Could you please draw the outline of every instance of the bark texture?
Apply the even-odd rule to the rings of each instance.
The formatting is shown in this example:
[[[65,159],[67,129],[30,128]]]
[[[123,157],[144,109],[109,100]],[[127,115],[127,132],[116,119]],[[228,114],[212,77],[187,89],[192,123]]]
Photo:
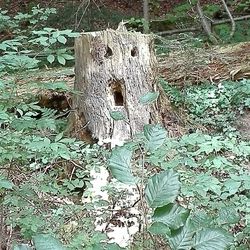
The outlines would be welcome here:
[[[139,33],[129,32],[121,30],[106,30],[104,31],[83,33],[75,42],[75,56],[76,60],[75,71],[76,75],[75,86],[76,94],[73,101],[74,107],[84,129],[88,129],[93,137],[100,141],[111,142],[112,145],[119,144],[125,140],[131,138],[136,133],[142,131],[143,125],[146,124],[157,122],[156,109],[154,105],[143,105],[139,102],[139,98],[149,92],[155,91],[156,70],[156,59],[153,46],[153,39],[150,35],[146,35]],[[124,115],[125,119],[116,121],[110,117],[110,113],[114,111],[119,111]]]

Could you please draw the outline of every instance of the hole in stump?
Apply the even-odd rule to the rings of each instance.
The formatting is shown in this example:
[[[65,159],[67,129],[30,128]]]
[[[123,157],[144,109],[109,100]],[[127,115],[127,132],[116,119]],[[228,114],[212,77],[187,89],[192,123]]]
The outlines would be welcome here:
[[[114,100],[115,106],[123,106],[124,104],[124,100],[122,92],[122,87],[120,81],[116,81],[118,80],[114,81],[110,83],[109,84],[110,89],[111,87],[111,92],[113,96]]]
[[[133,57],[137,56],[139,52],[137,47],[133,47],[133,49],[131,51],[131,56]]]
[[[115,91],[114,93],[114,97],[115,105],[118,106],[123,106],[123,97],[121,92]]]
[[[108,58],[112,56],[113,54],[113,53],[112,49],[108,46],[107,45],[106,50],[105,58]]]

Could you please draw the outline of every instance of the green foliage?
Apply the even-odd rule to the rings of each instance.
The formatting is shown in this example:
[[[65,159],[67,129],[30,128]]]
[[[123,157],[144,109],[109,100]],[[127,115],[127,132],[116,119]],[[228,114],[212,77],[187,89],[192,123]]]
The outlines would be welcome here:
[[[0,71],[10,72],[18,70],[19,71],[36,68],[41,60],[38,60],[37,57],[45,58],[51,64],[56,61],[61,65],[65,65],[67,61],[74,59],[69,49],[62,47],[72,41],[72,38],[77,37],[79,34],[68,29],[64,30],[60,30],[52,28],[44,28],[40,30],[38,29],[41,27],[51,14],[56,13],[55,9],[45,9],[37,7],[33,7],[31,14],[27,14],[19,13],[13,17],[7,16],[7,11],[1,11],[0,19],[5,20],[5,23],[2,27],[3,31],[7,30],[13,33],[14,38],[10,40],[4,40],[0,42],[0,51],[3,55],[0,59],[1,66],[0,67]],[[27,27],[25,29],[21,29],[23,22],[27,23]]]
[[[161,207],[170,203],[174,202],[179,192],[180,185],[177,174],[172,172],[173,171],[165,171],[163,172],[155,175],[151,178],[148,181],[148,183],[145,189],[146,200],[150,207],[154,208],[157,207]]]
[[[146,129],[144,127],[144,135],[136,139],[133,145],[133,152],[128,150],[129,145],[117,148],[113,152],[111,158],[117,164],[122,166],[122,171],[115,172],[113,176],[124,183],[124,173],[130,172],[132,168],[134,173],[138,173],[138,165],[143,164],[155,165],[163,169],[170,168],[170,170],[164,170],[152,176],[138,174],[137,178],[142,178],[141,182],[146,184],[141,192],[145,193],[145,201],[149,207],[153,208],[152,223],[149,231],[155,235],[165,236],[166,241],[171,247],[171,249],[209,249],[209,246],[215,249],[225,249],[232,244],[233,240],[232,236],[226,232],[233,224],[237,224],[240,219],[239,213],[236,212],[238,206],[230,201],[233,196],[237,196],[238,192],[242,193],[247,191],[248,187],[241,189],[249,180],[246,173],[237,174],[241,166],[235,167],[237,160],[233,163],[229,163],[229,169],[223,168],[223,171],[234,172],[236,174],[231,174],[220,177],[213,173],[214,165],[207,165],[208,161],[213,162],[215,158],[219,154],[224,155],[226,150],[233,152],[240,142],[227,140],[219,136],[215,137],[201,134],[193,134],[184,136],[179,141],[173,138],[152,136],[154,142],[148,141],[148,128],[154,130],[158,131],[160,127],[151,125]],[[135,152],[140,152],[141,156],[144,160],[134,163],[132,152],[135,156]],[[127,155],[127,150],[129,153],[129,159],[126,164],[122,164],[124,156]],[[180,196],[183,197],[183,203],[184,207],[175,202]],[[242,201],[242,208],[246,212],[247,206],[245,198]],[[154,150],[148,151],[148,142],[154,144]],[[210,219],[203,219],[208,216],[205,211],[213,215]],[[136,177],[129,175],[125,175],[127,180]],[[179,175],[183,183],[180,186]],[[207,208],[205,209],[198,209],[199,206]],[[176,162],[174,166],[171,162]],[[140,166],[143,170],[144,165]],[[221,164],[216,161],[215,164]],[[215,169],[219,171],[216,165]],[[244,149],[249,152],[248,148]],[[235,169],[231,169],[233,165]],[[175,167],[175,171],[171,170]],[[226,207],[228,203],[230,207]]]
[[[120,181],[124,183],[131,184],[135,183],[135,179],[133,175],[132,174],[130,164],[132,155],[132,151],[125,148],[117,148],[113,150],[109,161],[109,167],[111,171],[112,175]]]
[[[57,48],[58,44],[66,45],[68,38],[78,37],[80,33],[72,32],[72,30],[60,30],[52,28],[43,28],[43,30],[39,30],[35,31],[32,32],[34,37],[33,39],[29,40],[29,42],[33,45],[37,46],[42,49],[42,51],[46,54],[48,54],[47,59],[47,61],[51,64],[57,59],[58,63],[64,65],[65,65],[67,60],[71,60],[75,58],[69,53],[66,48]]]
[[[36,235],[33,240],[36,248],[36,250],[61,250],[65,249],[61,243],[57,240],[51,236],[49,235]]]
[[[239,2],[238,2],[236,6],[236,11],[241,12],[249,12],[250,10],[250,0],[243,0]]]
[[[183,92],[180,91],[176,88],[169,85],[163,80],[161,80],[160,83],[165,91],[170,97],[170,99],[174,105],[178,106],[183,105],[189,114],[191,119],[200,124],[210,127],[218,129],[225,129],[235,120],[236,114],[243,112],[244,108],[249,108],[249,101],[250,87],[249,80],[243,80],[239,82],[224,82],[218,85],[204,84],[200,86],[194,86],[186,87]]]
[[[250,36],[250,32],[248,28],[250,24],[250,21],[248,20],[244,20],[246,21],[237,21],[236,24],[236,29],[234,34],[232,38],[230,38],[231,28],[232,27],[228,24],[226,24],[216,25],[214,29],[215,33],[219,36],[222,41],[228,43],[233,43],[245,41],[249,41]]]
[[[167,131],[158,125],[145,125],[142,133],[123,146],[114,148],[111,153],[95,145],[88,145],[73,138],[66,137],[64,131],[67,119],[58,119],[58,111],[39,106],[32,92],[35,88],[61,92],[73,92],[63,81],[27,84],[19,80],[20,74],[12,76],[5,73],[16,71],[25,73],[40,66],[44,58],[50,63],[64,64],[73,58],[65,46],[78,34],[69,29],[44,28],[44,23],[55,10],[36,7],[28,14],[19,13],[14,17],[8,16],[6,11],[0,11],[0,31],[11,30],[15,39],[0,41],[0,73],[6,77],[0,83],[0,216],[4,218],[4,228],[9,227],[18,235],[13,249],[31,249],[29,242],[37,249],[121,249],[115,244],[111,244],[105,231],[110,224],[126,223],[117,219],[118,213],[125,214],[124,218],[129,217],[129,209],[138,207],[142,233],[138,232],[132,246],[139,249],[153,249],[153,243],[159,243],[172,249],[246,249],[249,239],[250,204],[249,200],[250,186],[249,167],[250,143],[241,139],[231,127],[236,116],[250,106],[249,80],[243,80],[237,83],[227,82],[217,85],[206,84],[193,87],[187,87],[182,91],[172,87],[162,80],[161,84],[173,104],[184,109],[189,115],[191,124],[199,123],[220,132],[220,134],[206,134],[198,131],[175,138],[168,137]],[[99,187],[100,183],[92,182],[93,172],[107,167],[117,180],[130,188],[134,186],[139,195],[132,205],[126,207],[126,192],[118,189],[119,182]],[[175,15],[169,16],[171,22],[175,22],[190,10],[190,4],[185,4],[174,9]],[[141,103],[146,105],[157,101],[159,92],[150,92],[139,99]],[[124,115],[116,110],[109,114],[115,120],[125,120]],[[97,219],[105,223],[104,233],[96,231]],[[92,193],[95,186],[100,188],[98,198],[94,199]],[[105,192],[109,193],[109,200],[104,200],[100,194]],[[114,208],[118,201],[122,201],[121,210]],[[143,24],[143,20],[130,20],[140,24]],[[214,13],[215,9],[211,6],[207,11]],[[25,29],[20,28],[27,21]],[[190,38],[184,37],[184,44]],[[127,224],[133,225],[133,221]]]

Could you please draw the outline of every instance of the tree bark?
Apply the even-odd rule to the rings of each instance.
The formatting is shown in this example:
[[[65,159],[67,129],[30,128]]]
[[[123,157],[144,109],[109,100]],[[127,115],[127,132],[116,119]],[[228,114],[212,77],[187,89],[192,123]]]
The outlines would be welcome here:
[[[149,33],[149,0],[143,0],[143,15],[144,19],[143,28],[144,33]]]
[[[199,16],[202,27],[204,31],[209,38],[209,39],[212,43],[217,44],[218,42],[216,38],[213,34],[212,31],[212,22],[209,20],[208,19],[204,14],[202,8],[200,4],[200,1],[198,0],[196,6],[197,12]]]
[[[75,71],[75,91],[79,93],[74,96],[73,103],[73,107],[76,109],[75,118],[82,126],[76,126],[74,130],[86,130],[90,131],[92,137],[98,139],[99,143],[106,142],[111,142],[112,146],[123,143],[125,139],[129,139],[142,130],[144,124],[158,122],[157,113],[155,105],[143,105],[139,102],[139,98],[149,92],[154,91],[156,87],[155,82],[157,73],[155,69],[157,61],[154,52],[152,36],[138,33],[116,30],[108,30],[104,31],[83,33],[80,37],[75,40],[75,56],[76,60]],[[116,120],[112,119],[110,113],[115,111],[122,114],[125,118],[124,120]]]

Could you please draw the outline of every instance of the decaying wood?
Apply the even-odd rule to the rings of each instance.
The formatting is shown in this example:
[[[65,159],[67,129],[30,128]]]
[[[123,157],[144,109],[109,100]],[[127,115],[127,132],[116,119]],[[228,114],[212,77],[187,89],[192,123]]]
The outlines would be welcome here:
[[[92,136],[102,142],[110,142],[114,145],[132,137],[136,133],[141,132],[144,124],[157,122],[156,109],[153,105],[143,105],[139,102],[139,98],[147,93],[155,90],[156,70],[156,58],[154,54],[153,43],[153,36],[117,30],[107,30],[105,31],[83,33],[75,42],[75,55],[76,59],[75,72],[75,91],[78,91],[73,100],[73,105],[77,112],[78,119],[80,118],[82,128],[89,130]],[[109,114],[114,111],[119,111],[125,116],[125,120],[114,121]]]

